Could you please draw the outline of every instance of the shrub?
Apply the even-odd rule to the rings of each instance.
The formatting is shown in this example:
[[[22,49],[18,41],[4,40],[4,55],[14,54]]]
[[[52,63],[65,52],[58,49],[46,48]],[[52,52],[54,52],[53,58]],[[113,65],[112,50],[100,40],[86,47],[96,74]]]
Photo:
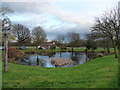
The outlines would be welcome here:
[[[90,45],[86,45],[86,46],[88,49],[89,51],[90,49]]]
[[[64,47],[62,47],[60,48],[66,50],[68,48]]]
[[[35,52],[35,50],[31,50],[31,54],[34,54]]]
[[[17,59],[23,57],[24,55],[23,51],[22,54],[18,49],[14,48],[8,48],[8,56],[9,60],[10,58],[14,59],[13,58]]]
[[[86,46],[88,49],[89,51],[91,47],[93,50],[97,49],[97,45],[95,41],[91,40],[87,40],[86,45]]]
[[[53,45],[49,48],[52,49],[56,49],[56,45]]]

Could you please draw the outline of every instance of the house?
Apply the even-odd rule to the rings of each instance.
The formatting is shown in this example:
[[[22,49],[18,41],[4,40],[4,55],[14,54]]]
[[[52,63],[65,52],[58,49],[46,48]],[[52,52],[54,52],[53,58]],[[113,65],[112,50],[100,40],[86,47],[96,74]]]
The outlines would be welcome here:
[[[44,43],[39,46],[46,48],[47,49],[49,49],[51,46],[56,45],[54,42],[44,42]]]

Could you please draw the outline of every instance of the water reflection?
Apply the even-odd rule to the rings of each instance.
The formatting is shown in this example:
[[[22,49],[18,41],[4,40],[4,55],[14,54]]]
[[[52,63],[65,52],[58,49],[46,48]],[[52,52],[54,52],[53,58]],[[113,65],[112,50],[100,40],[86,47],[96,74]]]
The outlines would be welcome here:
[[[86,62],[85,58],[86,60],[86,56],[85,53],[75,53],[71,54],[71,57],[70,58],[78,64],[82,64]]]
[[[50,60],[53,58],[61,58],[59,57],[63,58],[70,59],[76,62],[76,65],[85,63],[86,62],[85,58],[86,60],[86,56],[85,53],[79,53],[65,52],[58,52],[56,53],[45,53],[41,55],[42,54],[36,55],[38,54],[26,54],[24,59],[20,61],[22,62],[19,63],[26,65],[34,66],[47,67],[54,67],[56,66],[52,65]],[[65,67],[67,67],[66,65]]]

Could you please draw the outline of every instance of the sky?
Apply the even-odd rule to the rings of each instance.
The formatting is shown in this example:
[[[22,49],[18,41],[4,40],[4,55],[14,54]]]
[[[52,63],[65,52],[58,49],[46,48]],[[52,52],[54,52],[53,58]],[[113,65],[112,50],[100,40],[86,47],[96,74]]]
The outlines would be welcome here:
[[[16,0],[6,0],[2,1],[2,7],[7,7],[13,10],[14,12],[8,15],[8,16],[12,22],[12,24],[17,24],[17,23],[21,24],[25,26],[31,30],[35,27],[37,26],[41,26],[45,31],[47,35],[48,40],[55,40],[58,34],[59,35],[65,35],[69,32],[75,32],[80,34],[81,38],[83,38],[83,35],[86,33],[90,33],[90,29],[94,23],[94,18],[96,17],[100,17],[106,11],[108,11],[114,8],[118,5],[118,1],[120,0],[43,0],[35,0],[37,1],[31,0],[17,0],[17,3]]]

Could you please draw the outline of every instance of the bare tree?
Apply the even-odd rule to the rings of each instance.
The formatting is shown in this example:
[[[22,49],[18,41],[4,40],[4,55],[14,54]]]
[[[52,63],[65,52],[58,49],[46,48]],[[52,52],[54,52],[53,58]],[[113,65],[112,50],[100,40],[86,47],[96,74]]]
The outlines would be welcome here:
[[[18,25],[14,25],[13,28],[13,33],[16,38],[19,45],[24,45],[28,43],[29,41],[29,44],[31,39],[30,34],[30,30],[24,26],[20,24],[16,24]]]
[[[3,7],[0,7],[1,14],[4,15],[9,14],[7,13],[11,13],[15,12],[11,9],[7,7],[1,6]]]
[[[59,35],[58,34],[57,39],[60,43],[63,43],[65,39],[65,36],[63,35]]]
[[[96,33],[88,33],[90,34],[86,34],[86,40],[87,38],[86,45],[87,50],[88,49],[92,48],[92,50],[96,49],[97,47],[95,39],[98,39],[95,37],[97,37]]]
[[[97,32],[102,34],[100,35],[105,35],[103,36],[107,37],[112,41],[113,47],[115,51],[115,58],[117,58],[118,57],[117,50],[119,43],[119,39],[120,27],[119,22],[120,22],[118,18],[120,18],[120,12],[118,8],[115,8],[115,9],[105,13],[101,18],[97,17],[96,19],[95,17],[95,24],[92,28],[92,32]]]
[[[0,13],[2,16],[1,18],[0,16],[1,21],[0,19],[0,29],[1,27],[0,32],[2,29],[2,18],[3,20],[8,16],[6,14],[14,12],[10,9],[2,6],[2,9],[0,6],[0,9],[1,13]],[[6,37],[4,37],[5,42],[4,47],[5,45],[4,53],[5,51],[4,56],[4,69],[3,69],[5,73],[7,70],[7,65],[8,53],[7,55],[8,49],[8,42]],[[1,43],[3,38],[2,37],[2,31],[1,34]],[[4,33],[4,36],[6,36],[6,33]],[[1,71],[2,71],[2,70],[1,69]]]
[[[2,45],[3,39],[2,41],[3,38],[1,30],[0,33],[0,45]]]
[[[118,11],[119,15],[118,13],[118,20],[119,28],[119,32],[118,39],[119,37],[118,43],[119,41],[118,45],[119,53],[119,59],[120,57],[120,0],[118,3]]]
[[[0,20],[1,18],[0,23],[0,36],[1,40],[0,38],[0,44],[3,45],[4,39],[3,33],[2,30],[2,19],[6,18],[7,16],[8,18],[8,14],[12,14],[13,12],[13,10],[9,8],[2,5],[2,7],[0,7],[1,14],[0,12],[1,15]],[[9,36],[11,36],[10,33]]]
[[[60,47],[61,47],[65,44],[63,44],[65,40],[65,36],[63,35],[57,35],[57,41]]]
[[[74,51],[74,47],[78,46],[80,43],[79,44],[80,40],[80,36],[79,33],[71,32],[69,32],[68,35],[68,39],[70,44],[72,48],[72,51]]]
[[[97,42],[97,41],[101,40],[99,41],[103,41],[101,42],[102,44],[102,46],[105,50],[106,48],[109,54],[110,52],[110,50],[109,50],[111,43],[110,45],[111,41],[110,38],[106,37],[105,35],[98,32],[94,33],[96,32],[91,32],[91,33],[86,35],[87,40],[90,41],[91,41],[91,45],[90,45],[92,49],[93,47],[93,49],[98,47]]]
[[[32,40],[34,44],[34,45],[38,46],[45,41],[46,41],[46,34],[44,30],[43,31],[42,27],[38,26],[39,27],[35,27],[32,31]]]
[[[32,39],[33,43],[36,47],[37,50],[39,48],[36,46],[38,46],[43,43],[43,42],[47,40],[46,38],[46,34],[42,27],[39,26],[35,27],[32,31]],[[40,60],[39,62],[38,53],[37,55],[37,64],[39,67]]]

